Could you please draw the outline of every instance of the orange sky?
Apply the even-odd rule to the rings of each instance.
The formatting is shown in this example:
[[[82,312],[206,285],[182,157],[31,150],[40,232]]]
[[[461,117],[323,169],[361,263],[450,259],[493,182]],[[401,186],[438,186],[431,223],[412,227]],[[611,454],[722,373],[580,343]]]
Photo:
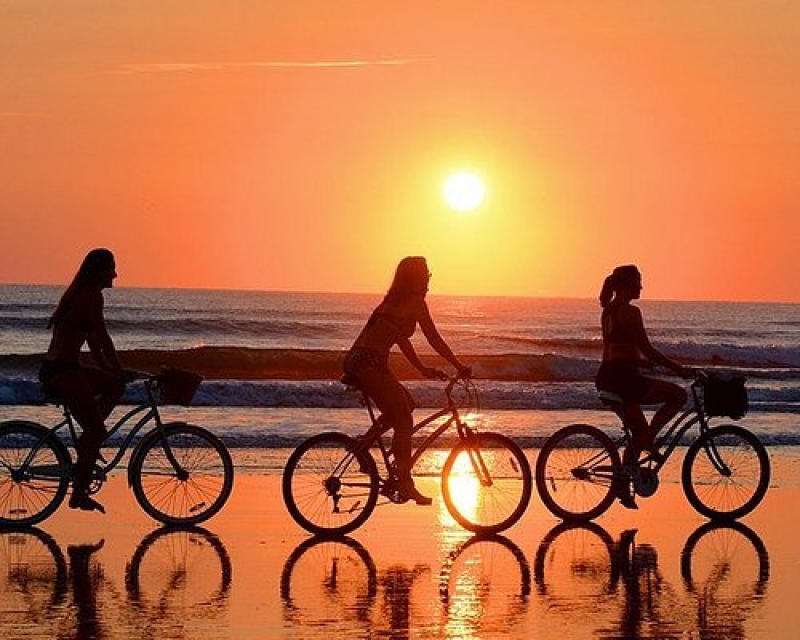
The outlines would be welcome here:
[[[0,225],[2,223],[1,282],[66,283],[86,249],[103,244],[117,253],[121,285],[332,291],[383,291],[399,258],[410,253],[429,257],[435,293],[595,296],[604,276],[618,263],[637,262],[645,275],[645,296],[654,298],[800,301],[800,4],[790,1],[732,2],[727,0],[494,2],[369,1],[147,0],[128,2],[26,0],[0,4]],[[449,210],[440,195],[446,175],[463,167],[479,173],[486,183],[487,198],[479,209],[466,215]]]

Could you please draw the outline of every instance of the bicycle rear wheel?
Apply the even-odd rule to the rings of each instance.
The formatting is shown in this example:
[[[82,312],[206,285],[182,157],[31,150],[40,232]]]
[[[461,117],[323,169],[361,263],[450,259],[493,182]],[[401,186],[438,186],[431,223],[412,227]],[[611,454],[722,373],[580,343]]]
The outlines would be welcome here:
[[[723,425],[709,430],[698,438],[689,448],[684,459],[682,470],[682,484],[687,499],[698,512],[711,519],[737,519],[749,513],[758,506],[768,489],[770,478],[770,463],[766,449],[756,436],[744,428],[733,425]]]
[[[532,491],[532,479],[530,466],[521,448],[509,438],[498,433],[482,432],[460,441],[453,449],[446,460],[442,472],[442,485],[444,502],[453,518],[467,530],[483,534],[498,533],[510,527],[518,521],[526,510]]]
[[[61,441],[44,427],[32,422],[13,420],[0,424],[0,526],[28,526],[41,522],[54,513],[64,499],[70,482],[72,462],[68,451]]]
[[[153,431],[140,443],[133,455],[129,470],[129,478],[135,497],[145,512],[162,523],[174,525],[188,525],[200,523],[215,515],[224,505],[231,493],[233,484],[233,466],[230,454],[223,443],[214,435],[203,428],[183,423],[173,423],[164,426],[163,431]]]
[[[285,504],[291,516],[302,527],[315,535],[344,534],[355,530],[367,520],[376,506],[379,490],[378,472],[374,460],[367,450],[358,450],[356,440],[342,433],[328,432],[311,437],[296,448],[287,461],[282,478],[282,491]]]
[[[589,425],[576,424],[562,428],[548,438],[541,450],[536,463],[535,476],[537,489],[544,504],[553,514],[562,519],[584,521],[594,519],[606,511],[612,504],[615,498],[614,485],[614,470],[620,466],[619,452],[610,437],[597,428]]]

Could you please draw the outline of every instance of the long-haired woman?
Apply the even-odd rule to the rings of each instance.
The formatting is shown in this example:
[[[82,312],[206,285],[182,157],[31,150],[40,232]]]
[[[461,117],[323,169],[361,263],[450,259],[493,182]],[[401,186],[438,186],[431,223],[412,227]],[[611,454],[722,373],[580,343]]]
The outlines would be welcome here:
[[[380,411],[386,424],[394,429],[392,446],[398,483],[398,491],[401,498],[424,505],[431,504],[432,500],[418,491],[411,476],[411,439],[413,402],[408,392],[388,367],[389,352],[396,344],[408,360],[425,377],[436,377],[439,372],[434,368],[425,366],[418,356],[410,340],[418,324],[432,348],[459,371],[459,375],[470,376],[471,370],[459,361],[439,333],[430,314],[426,300],[430,275],[425,258],[418,256],[405,257],[399,264],[392,283],[384,299],[373,312],[345,358],[344,373],[371,397]]]
[[[68,407],[83,430],[77,444],[77,458],[69,506],[75,509],[104,511],[103,506],[88,495],[94,464],[107,433],[104,421],[118,402],[124,390],[122,371],[113,342],[107,330],[104,315],[103,289],[113,287],[113,281],[117,276],[114,256],[108,249],[100,248],[91,250],[84,258],[73,280],[63,294],[49,322],[52,336],[48,350],[39,372],[39,378],[45,393],[56,397]],[[80,354],[84,343],[88,345],[97,367],[87,367],[80,364]]]

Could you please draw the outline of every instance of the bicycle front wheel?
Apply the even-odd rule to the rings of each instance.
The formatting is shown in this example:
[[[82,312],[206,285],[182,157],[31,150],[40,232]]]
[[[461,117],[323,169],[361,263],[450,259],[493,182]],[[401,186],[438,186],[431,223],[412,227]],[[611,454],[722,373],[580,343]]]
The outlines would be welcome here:
[[[65,446],[43,426],[31,422],[14,420],[0,424],[0,526],[28,526],[41,522],[54,513],[65,497],[70,481],[72,465],[69,453]]]
[[[353,531],[367,520],[376,506],[379,490],[379,483],[376,464],[367,450],[359,450],[355,439],[341,433],[329,432],[313,436],[298,446],[290,456],[285,467],[282,480],[282,491],[285,504],[292,518],[306,530],[316,535],[343,534]]]
[[[539,453],[535,470],[535,476],[537,489],[544,504],[553,514],[562,519],[584,521],[594,519],[606,511],[615,500],[614,479],[615,469],[620,467],[619,452],[610,437],[597,428],[589,425],[575,424],[560,429],[547,440]]]
[[[132,458],[129,471],[130,482],[136,499],[147,514],[163,523],[173,525],[192,525],[205,521],[217,513],[224,505],[231,493],[233,484],[233,466],[230,454],[223,443],[214,435],[202,427],[181,423],[164,425],[163,430],[151,432],[139,445]]]
[[[521,448],[509,438],[498,433],[482,432],[460,441],[453,449],[446,460],[442,472],[442,485],[444,502],[453,518],[468,531],[484,534],[494,534],[509,528],[519,520],[526,510],[532,491],[532,479],[530,466]]]
[[[744,428],[733,425],[723,425],[709,430],[698,438],[689,448],[684,459],[682,470],[682,484],[687,499],[698,512],[711,519],[737,519],[749,513],[758,506],[768,489],[770,478],[770,463],[766,449],[756,436]]]

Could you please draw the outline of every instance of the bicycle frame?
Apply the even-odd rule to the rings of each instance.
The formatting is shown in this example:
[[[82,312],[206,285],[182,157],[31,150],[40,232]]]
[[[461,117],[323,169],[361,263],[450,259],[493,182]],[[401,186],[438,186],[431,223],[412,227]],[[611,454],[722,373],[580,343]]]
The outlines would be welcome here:
[[[414,424],[411,433],[412,437],[419,432],[437,421],[447,417],[445,421],[429,434],[425,438],[412,452],[411,463],[412,468],[427,449],[455,424],[459,439],[464,440],[470,438],[474,430],[461,420],[459,409],[452,397],[452,391],[459,378],[453,378],[444,389],[447,400],[447,406],[438,410]],[[382,417],[377,415],[373,402],[365,392],[359,389],[362,396],[362,403],[367,409],[371,422],[370,428],[358,438],[359,446],[353,455],[361,451],[367,451],[375,444],[381,453],[381,458],[389,476],[394,475],[390,449],[384,442],[382,436],[393,427],[384,424]]]
[[[144,379],[144,386],[147,397],[147,401],[132,408],[119,418],[108,432],[106,438],[110,437],[117,433],[137,416],[139,417],[137,421],[124,437],[111,461],[102,465],[96,464],[100,471],[103,479],[109,472],[114,470],[121,461],[137,435],[151,420],[156,424],[152,431],[163,432],[163,425],[154,391],[157,385],[157,377],[149,376]],[[40,449],[42,444],[53,438],[61,441],[57,433],[67,426],[72,446],[76,448],[79,437],[76,428],[74,419],[67,405],[62,405],[63,419],[49,429],[47,434],[30,451],[20,467],[20,472],[27,472],[32,461]],[[175,469],[181,471],[180,467],[174,457],[166,439],[162,439],[163,445],[168,459]],[[37,469],[37,475],[53,475],[42,473],[41,469]],[[62,475],[59,469],[57,476]]]
[[[704,413],[702,403],[698,394],[701,383],[699,379],[692,382],[690,387],[692,398],[692,406],[682,411],[666,429],[666,431],[657,437],[655,443],[657,447],[665,447],[660,459],[652,461],[650,469],[657,474],[663,467],[679,444],[682,438],[695,424],[699,425],[699,437],[708,431],[709,427],[708,417]],[[706,446],[706,451],[712,463],[719,471],[724,471],[726,466],[714,448],[713,442]],[[625,423],[621,415],[617,412],[622,424],[624,433],[622,437],[615,441],[618,448],[626,446],[630,443],[632,434],[630,429]]]

